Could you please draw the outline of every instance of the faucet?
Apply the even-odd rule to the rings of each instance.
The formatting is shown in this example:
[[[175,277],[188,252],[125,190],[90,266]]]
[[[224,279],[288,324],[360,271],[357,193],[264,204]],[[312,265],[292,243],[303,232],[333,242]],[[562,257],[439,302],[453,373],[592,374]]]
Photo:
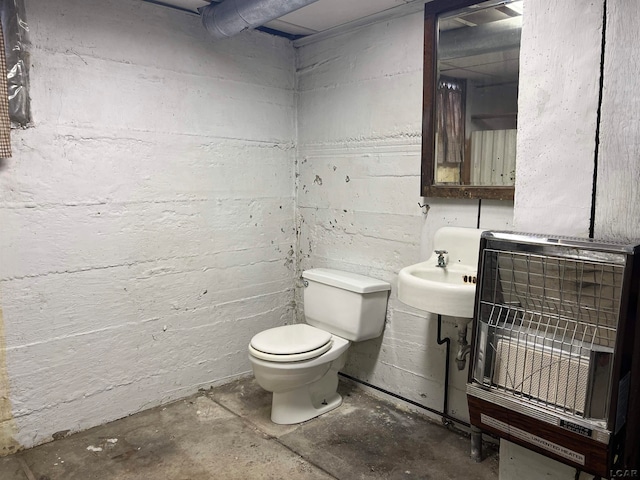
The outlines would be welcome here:
[[[438,260],[437,267],[444,268],[446,267],[447,263],[445,258],[444,255],[448,253],[446,250],[435,250],[435,252],[438,256]]]

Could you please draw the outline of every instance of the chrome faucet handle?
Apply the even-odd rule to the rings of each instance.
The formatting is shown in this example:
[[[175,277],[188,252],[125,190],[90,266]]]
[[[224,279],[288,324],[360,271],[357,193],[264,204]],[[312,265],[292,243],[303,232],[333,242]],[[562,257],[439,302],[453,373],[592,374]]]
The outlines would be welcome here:
[[[435,250],[435,252],[438,256],[437,263],[436,267],[445,268],[447,263],[445,259],[444,255],[448,253],[446,250]]]

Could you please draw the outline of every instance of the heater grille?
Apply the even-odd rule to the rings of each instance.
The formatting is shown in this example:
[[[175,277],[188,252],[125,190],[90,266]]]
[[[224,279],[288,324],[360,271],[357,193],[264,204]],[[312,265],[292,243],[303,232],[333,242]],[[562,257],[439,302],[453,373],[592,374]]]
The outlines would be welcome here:
[[[486,231],[481,235],[478,273],[473,324],[473,340],[467,389],[470,423],[478,428],[599,477],[608,478],[612,471],[637,471],[640,452],[640,411],[637,407],[640,389],[640,355],[638,311],[640,303],[640,245],[512,232]]]
[[[605,419],[608,407],[605,398],[610,386],[614,347],[616,339],[624,274],[624,263],[599,259],[577,258],[485,248],[482,255],[483,275],[479,299],[474,380],[488,389],[570,416],[594,419]]]

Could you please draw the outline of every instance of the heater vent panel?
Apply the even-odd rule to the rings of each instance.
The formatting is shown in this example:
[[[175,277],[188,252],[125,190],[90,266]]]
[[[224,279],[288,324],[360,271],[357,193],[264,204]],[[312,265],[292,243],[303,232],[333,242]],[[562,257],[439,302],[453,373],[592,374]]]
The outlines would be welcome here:
[[[635,379],[636,390],[640,386],[631,366],[640,363],[640,345],[633,345],[639,336],[636,325],[640,280],[640,246],[598,242],[594,240],[501,232],[483,232],[480,246],[480,260],[473,328],[474,334],[467,391],[472,424],[556,459],[601,476],[617,465],[630,465],[637,460],[638,438],[630,424],[640,418],[630,406],[633,402],[632,388],[623,388],[624,379]]]
[[[486,248],[482,256],[483,275],[479,303],[479,317],[480,341],[476,346],[484,362],[476,362],[476,381],[482,385],[506,395],[512,395],[545,408],[581,418],[605,419],[609,407],[602,400],[609,388],[613,353],[616,340],[624,273],[624,263],[615,263]]]

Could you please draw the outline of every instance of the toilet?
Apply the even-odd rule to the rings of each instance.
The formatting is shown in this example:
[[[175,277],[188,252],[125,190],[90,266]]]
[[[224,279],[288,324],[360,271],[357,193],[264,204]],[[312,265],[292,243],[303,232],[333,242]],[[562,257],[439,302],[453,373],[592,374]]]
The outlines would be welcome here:
[[[383,330],[390,284],[386,282],[361,275],[332,269],[314,268],[303,272],[304,290],[304,309],[306,324],[287,325],[266,330],[255,335],[249,344],[249,357],[256,381],[262,388],[273,393],[271,419],[275,424],[294,424],[306,421],[341,406],[342,398],[337,392],[338,372],[345,364],[348,349],[351,343],[379,337]]]

